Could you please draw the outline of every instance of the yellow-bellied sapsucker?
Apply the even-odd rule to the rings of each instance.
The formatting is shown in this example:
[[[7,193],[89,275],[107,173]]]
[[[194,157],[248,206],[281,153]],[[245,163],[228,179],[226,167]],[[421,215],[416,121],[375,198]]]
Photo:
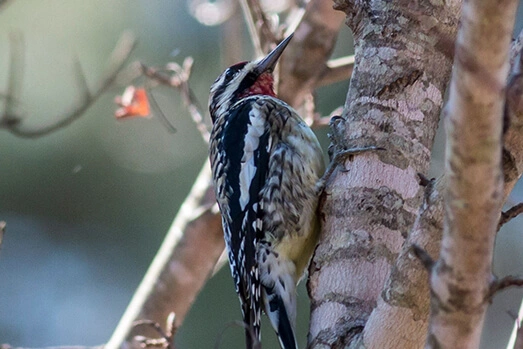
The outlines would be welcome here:
[[[217,200],[221,211],[225,238],[231,270],[241,305],[246,331],[247,348],[257,347],[260,339],[261,309],[265,311],[278,336],[282,349],[296,349],[295,327],[296,309],[296,285],[309,261],[316,244],[319,229],[316,213],[318,198],[318,182],[324,170],[322,150],[315,135],[293,108],[276,98],[273,88],[273,68],[292,36],[289,36],[264,58],[256,61],[239,63],[228,68],[217,78],[210,90],[209,108],[213,124],[210,142],[210,159]]]

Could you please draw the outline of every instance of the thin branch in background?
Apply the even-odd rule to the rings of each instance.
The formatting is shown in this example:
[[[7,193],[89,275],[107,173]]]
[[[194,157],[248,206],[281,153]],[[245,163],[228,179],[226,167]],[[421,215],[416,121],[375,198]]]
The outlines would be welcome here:
[[[301,22],[306,13],[306,9],[297,5],[296,6],[292,6],[288,15],[285,21],[284,36],[291,34],[289,33],[294,33]]]
[[[74,77],[75,75],[78,90],[79,92],[81,104],[88,103],[92,98],[91,92],[90,92],[85,73],[78,57],[75,56],[73,64],[75,72]]]
[[[0,127],[13,127],[18,124],[21,120],[15,113],[14,103],[19,103],[23,83],[24,63],[25,53],[24,36],[19,32],[12,32],[9,36],[9,44],[10,48],[8,76],[6,91],[4,98],[5,99],[3,112],[0,116]]]
[[[233,321],[229,323],[225,325],[225,326],[218,335],[215,342],[213,349],[219,349],[223,338],[225,333],[229,328],[237,326],[242,328],[244,329],[248,329],[250,330],[246,324],[244,322],[240,321]],[[260,345],[260,343],[258,340],[258,345]]]
[[[507,276],[503,278],[498,280],[495,280],[491,283],[489,291],[486,297],[487,300],[491,300],[494,295],[498,292],[510,287],[516,286],[519,287],[523,286],[523,278],[512,276]]]
[[[244,49],[243,41],[244,23],[243,16],[239,6],[236,6],[234,11],[231,16],[222,26],[220,36],[221,40],[220,44],[221,50],[220,49],[222,66],[230,66],[242,60]]]
[[[4,232],[5,234],[6,222],[4,221],[0,221],[0,247],[1,247],[3,240]]]
[[[501,227],[522,213],[523,213],[523,203],[520,203],[503,212],[502,211],[498,226],[498,231],[499,231]]]
[[[523,349],[523,332],[521,320],[518,316],[511,311],[508,311],[509,314],[515,322],[515,330],[516,328],[515,339],[513,349]]]
[[[280,69],[277,85],[278,96],[295,108],[300,109],[307,95],[311,93],[317,86],[324,86],[330,82],[339,81],[350,78],[351,71],[346,61],[334,60],[327,63],[335,46],[337,35],[345,20],[345,16],[342,12],[333,10],[332,0],[312,0],[307,3],[299,24],[294,31],[295,35],[286,50],[279,65]]]
[[[139,64],[142,74],[148,78],[160,84],[175,88],[180,91],[186,107],[190,114],[205,142],[208,142],[210,134],[208,126],[205,123],[204,114],[200,104],[190,86],[188,82],[190,77],[193,60],[191,57],[187,57],[181,66],[176,63],[169,63],[164,69],[160,69],[149,67],[142,63]]]
[[[326,63],[326,68],[315,84],[315,87],[320,87],[332,84],[350,79],[354,68],[354,55],[350,55],[352,56],[348,56],[330,60]]]
[[[331,119],[336,116],[337,117],[342,113],[343,109],[344,108],[340,106],[334,110],[327,116],[323,116],[319,113],[315,112],[313,115],[312,124],[311,122],[310,127],[313,129],[320,129],[330,125]],[[310,97],[306,97],[305,102],[306,107],[307,105],[307,98],[311,98]],[[313,98],[312,94],[311,95]]]
[[[260,56],[268,52],[272,44],[276,43],[278,40],[272,31],[270,23],[261,6],[259,1],[255,0],[240,0],[241,7],[248,27],[252,42],[254,45],[256,56]]]
[[[133,323],[133,327],[136,328],[142,326],[146,326],[152,328],[156,333],[160,335],[160,338],[149,338],[142,336],[137,335],[134,338],[135,341],[139,342],[142,348],[156,347],[160,347],[166,349],[175,349],[174,344],[174,337],[176,333],[177,328],[175,324],[176,320],[175,312],[171,312],[167,318],[165,331],[162,329],[161,325],[156,322],[149,320],[138,320]]]
[[[302,108],[300,108],[300,115],[309,126],[313,129],[320,129],[328,126],[330,122],[332,117],[336,115],[340,115],[344,107],[337,108],[327,116],[322,116],[320,113],[316,112],[315,97],[312,92],[310,93],[304,97],[304,102]]]
[[[85,77],[79,62],[75,62],[75,70],[77,82],[81,95],[81,101],[62,117],[61,120],[53,124],[37,129],[25,129],[21,126],[20,119],[14,115],[7,114],[9,122],[5,122],[6,115],[1,119],[0,128],[4,128],[11,133],[17,136],[25,138],[37,138],[52,133],[65,127],[81,117],[87,109],[97,101],[113,84],[122,70],[136,44],[135,38],[129,33],[124,33],[117,44],[110,57],[108,68],[103,77],[96,87],[92,91],[88,88]],[[15,68],[10,67],[10,76],[15,75],[15,80],[20,80]],[[8,90],[7,97],[8,101],[13,100],[15,91]],[[18,53],[17,59],[22,60]],[[12,122],[13,116],[17,122]]]
[[[8,7],[7,6],[14,2],[11,0],[0,0],[0,11],[4,10]]]
[[[151,90],[148,90],[149,99],[154,108],[157,112],[160,120],[169,132],[174,134],[177,131],[173,124],[171,123],[167,117],[163,112],[152,92]]]

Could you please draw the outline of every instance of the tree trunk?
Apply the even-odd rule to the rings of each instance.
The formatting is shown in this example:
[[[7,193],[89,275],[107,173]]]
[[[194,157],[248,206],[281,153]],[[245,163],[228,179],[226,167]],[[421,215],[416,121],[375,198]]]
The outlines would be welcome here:
[[[342,117],[334,126],[335,139],[344,139],[337,146],[344,149],[367,146],[380,146],[387,150],[357,156],[334,175],[325,192],[321,207],[323,222],[321,239],[310,267],[309,289],[311,300],[310,342],[312,347],[340,348],[358,344],[373,348],[420,348],[423,344],[427,325],[428,297],[419,297],[419,292],[427,292],[427,284],[422,282],[406,293],[389,282],[384,293],[385,283],[415,221],[422,198],[423,189],[418,183],[417,173],[427,173],[434,139],[442,106],[444,92],[450,76],[452,60],[451,53],[459,16],[459,1],[435,4],[429,3],[375,1],[371,2],[337,1],[335,7],[347,13],[347,22],[354,34],[356,63]],[[413,272],[420,278],[424,271],[420,270]]]

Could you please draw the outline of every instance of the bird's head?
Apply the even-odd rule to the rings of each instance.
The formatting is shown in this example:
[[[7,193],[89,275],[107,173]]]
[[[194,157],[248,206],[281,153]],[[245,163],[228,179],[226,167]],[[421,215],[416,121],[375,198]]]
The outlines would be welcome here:
[[[274,79],[272,73],[277,62],[293,35],[291,34],[286,38],[274,49],[265,57],[255,61],[238,63],[226,69],[216,80],[211,86],[209,100],[209,109],[214,123],[216,117],[240,99],[253,95],[264,95],[275,96],[273,85]]]

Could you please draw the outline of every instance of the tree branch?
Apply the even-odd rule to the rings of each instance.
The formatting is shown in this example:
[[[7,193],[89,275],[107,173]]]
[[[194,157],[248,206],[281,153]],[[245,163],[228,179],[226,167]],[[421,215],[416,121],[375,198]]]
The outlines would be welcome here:
[[[4,221],[0,221],[0,248],[1,248],[6,227],[6,222]]]
[[[223,232],[221,226],[221,218],[216,206],[214,194],[211,183],[209,166],[206,162],[189,195],[183,204],[158,252],[112,336],[105,349],[112,349],[132,347],[132,342],[125,342],[136,334],[152,338],[152,334],[137,333],[133,326],[133,322],[140,319],[144,319],[159,322],[167,318],[170,312],[176,312],[176,327],[180,326],[196,296],[212,272],[214,267],[224,248]]]
[[[261,56],[270,51],[272,45],[277,43],[278,39],[273,33],[269,22],[258,0],[240,0],[241,7],[243,12],[255,51],[255,56]]]
[[[429,299],[429,288],[426,270],[418,261],[413,260],[409,253],[410,245],[414,243],[422,247],[434,258],[438,258],[440,249],[443,227],[443,194],[445,186],[445,179],[441,178],[432,185],[427,187],[424,203],[421,207],[414,225],[393,268],[390,276],[381,294],[387,297],[379,298],[377,310],[372,314],[370,318],[384,319],[383,323],[394,323],[395,330],[383,336],[384,340],[395,342],[405,338],[404,332],[396,329],[404,329],[410,334],[411,348],[420,348],[425,339],[428,323]],[[523,85],[523,80],[519,80],[518,83],[510,84],[507,93],[507,103],[511,105],[510,109],[513,117],[504,139],[503,163],[504,181],[504,201],[506,199],[523,172],[523,133],[521,127],[523,123],[523,103],[516,102],[522,97]],[[417,341],[412,338],[414,333],[420,334]]]
[[[112,86],[118,75],[124,68],[126,62],[135,46],[135,39],[129,33],[125,33],[121,37],[110,58],[108,70],[93,92],[90,92],[86,85],[82,70],[77,60],[75,60],[75,68],[77,75],[77,83],[80,89],[81,99],[80,103],[62,117],[61,120],[53,124],[37,129],[27,129],[22,126],[22,120],[11,111],[11,101],[16,97],[16,93],[12,89],[11,82],[6,96],[7,100],[5,112],[0,118],[0,127],[5,129],[14,135],[24,138],[36,138],[44,136],[61,129],[69,125],[73,122],[81,117],[88,108]],[[17,69],[11,68],[9,81],[14,80],[18,81],[22,78],[16,73]],[[17,59],[21,61],[23,57],[18,56]]]
[[[142,348],[153,347],[157,348],[160,347],[164,349],[175,349],[174,342],[174,338],[177,330],[175,313],[171,312],[169,315],[166,322],[166,326],[165,331],[159,323],[149,320],[138,320],[133,323],[133,329],[142,326],[146,326],[154,330],[161,338],[150,338],[142,336],[135,336],[133,340],[139,342]]]
[[[498,224],[498,231],[504,225],[522,213],[523,213],[523,203],[520,203],[516,205],[505,211],[501,213],[501,217]]]
[[[315,87],[320,87],[325,86],[349,79],[352,74],[354,67],[354,56],[352,55],[346,57],[330,60],[326,63],[326,67],[324,71],[320,75]]]
[[[445,200],[445,222],[440,256],[431,276],[432,301],[427,348],[478,348],[486,307],[485,297],[490,288],[492,255],[503,196],[503,180],[501,164],[502,132],[502,118],[504,102],[504,89],[508,71],[508,55],[511,35],[514,24],[517,1],[500,2],[488,0],[464,1],[462,20],[456,43],[454,70],[450,86],[450,94],[447,110],[447,150],[445,162],[447,185]]]
[[[22,121],[16,116],[14,105],[20,103],[21,90],[23,83],[24,62],[25,54],[24,39],[22,34],[18,32],[14,32],[9,35],[10,51],[7,85],[4,99],[5,99],[3,112],[0,116],[0,128],[5,127],[15,127]]]
[[[355,65],[342,117],[346,122],[338,123],[333,133],[342,135],[342,148],[374,145],[388,149],[383,152],[356,157],[348,166],[350,171],[338,172],[327,188],[326,204],[321,208],[324,218],[320,242],[311,264],[309,285],[312,305],[310,335],[313,347],[362,346],[372,348],[420,348],[424,339],[417,326],[405,327],[396,325],[418,316],[428,309],[409,308],[402,300],[392,301],[401,291],[393,285],[386,288],[390,293],[382,292],[389,274],[411,276],[394,265],[398,254],[404,256],[403,262],[425,270],[409,249],[415,243],[431,253],[431,249],[422,241],[405,243],[406,233],[412,229],[424,190],[419,186],[417,173],[426,173],[430,162],[430,151],[439,119],[444,92],[451,72],[451,59],[435,45],[440,38],[430,35],[434,31],[453,38],[458,24],[459,3],[455,1],[428,5],[424,2],[423,13],[430,13],[431,22],[436,26],[427,26],[428,15],[418,15],[421,10],[411,3],[379,1],[370,3],[340,0],[335,2],[335,7],[344,11],[355,38]],[[343,215],[339,214],[339,207],[343,207]],[[418,278],[424,282],[424,273]]]
[[[491,282],[489,291],[486,297],[487,301],[491,302],[492,298],[496,293],[506,289],[507,288],[517,286],[515,287],[519,287],[523,286],[523,278],[512,276],[506,276],[501,279],[497,279]]]
[[[181,66],[176,63],[170,63],[166,66],[166,70],[172,73],[172,75],[166,75],[163,70],[161,70],[147,66],[142,63],[139,63],[141,73],[150,79],[156,82],[176,89],[181,93],[184,103],[192,118],[204,141],[208,143],[210,135],[208,126],[205,124],[204,117],[204,113],[198,100],[197,99],[188,82],[190,77],[193,61],[191,57],[187,57],[184,61],[183,65]]]
[[[509,343],[507,347],[509,349],[523,349],[523,329],[521,321],[518,317],[514,317],[515,323],[513,337]]]
[[[306,6],[305,13],[295,31],[293,39],[289,44],[280,60],[281,79],[279,79],[277,90],[280,98],[296,108],[302,104],[307,94],[311,93],[314,88],[318,86],[318,82],[324,78],[327,80],[332,79],[332,74],[328,71],[333,69],[339,74],[338,78],[350,79],[350,68],[346,65],[342,68],[328,68],[326,63],[331,55],[335,45],[338,33],[343,23],[343,13],[332,10],[332,0],[312,0]]]

